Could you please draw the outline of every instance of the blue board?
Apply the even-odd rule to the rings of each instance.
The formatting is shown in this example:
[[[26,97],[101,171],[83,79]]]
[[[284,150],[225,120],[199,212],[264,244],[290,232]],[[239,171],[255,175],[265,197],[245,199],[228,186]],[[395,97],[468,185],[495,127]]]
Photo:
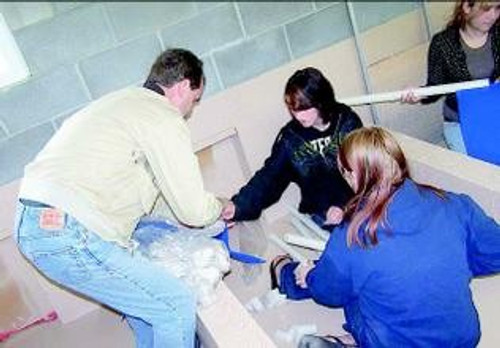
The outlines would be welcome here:
[[[468,155],[500,166],[500,83],[496,83],[488,87],[461,91],[457,92],[458,106],[460,117],[461,128],[466,149]]]

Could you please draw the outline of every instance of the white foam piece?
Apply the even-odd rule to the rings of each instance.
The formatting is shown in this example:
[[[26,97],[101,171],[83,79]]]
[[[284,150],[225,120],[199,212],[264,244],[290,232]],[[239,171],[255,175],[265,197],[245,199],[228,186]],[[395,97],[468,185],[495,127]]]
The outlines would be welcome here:
[[[288,209],[291,214],[298,219],[308,228],[313,232],[320,238],[324,240],[328,240],[329,238],[329,233],[317,225],[310,217],[300,213],[294,208],[288,205]]]
[[[293,335],[293,342],[297,345],[303,336],[308,335],[313,335],[317,333],[317,326],[313,324],[305,324],[303,325],[296,325],[291,327],[291,328]]]
[[[259,298],[255,297],[254,297],[244,306],[251,312],[260,312],[264,310],[265,308]]]
[[[274,289],[269,291],[262,296],[262,302],[265,308],[272,308],[277,307],[281,305],[287,301],[286,296],[286,295],[279,293],[279,289]]]
[[[293,216],[292,216],[290,220],[291,223],[299,233],[305,237],[312,238],[316,236],[316,234],[313,234],[297,217]]]
[[[293,342],[294,338],[294,333],[291,331],[289,330],[285,330],[280,329],[276,330],[274,335],[275,337],[278,341],[282,341],[288,343],[289,343]]]
[[[288,233],[283,236],[283,240],[288,243],[291,244],[311,249],[319,251],[323,251],[325,249],[326,243],[324,240],[320,240],[316,238],[310,238],[302,236],[295,234]]]
[[[306,262],[307,258],[305,257],[297,251],[283,241],[281,238],[274,234],[270,234],[268,238],[284,251],[289,254],[292,258],[293,259],[301,263]]]

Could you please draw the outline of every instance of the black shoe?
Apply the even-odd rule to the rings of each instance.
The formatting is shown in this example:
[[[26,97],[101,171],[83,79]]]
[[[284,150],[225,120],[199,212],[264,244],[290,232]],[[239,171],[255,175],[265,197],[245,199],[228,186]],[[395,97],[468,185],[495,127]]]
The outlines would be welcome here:
[[[287,254],[285,255],[279,255],[277,256],[271,261],[269,270],[270,272],[271,286],[271,290],[278,288],[279,288],[278,280],[279,274],[276,274],[276,270],[279,265],[286,261],[292,261],[292,258]]]

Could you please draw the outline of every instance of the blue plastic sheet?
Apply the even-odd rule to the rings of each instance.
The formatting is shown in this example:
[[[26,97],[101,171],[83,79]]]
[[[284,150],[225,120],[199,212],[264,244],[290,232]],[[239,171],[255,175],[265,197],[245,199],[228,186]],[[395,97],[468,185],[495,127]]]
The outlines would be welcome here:
[[[229,241],[229,235],[227,225],[222,232],[213,238],[221,240],[226,246],[229,252],[231,258],[238,261],[249,264],[256,264],[265,263],[265,260],[250,254],[235,251],[230,248]]]
[[[500,82],[487,87],[456,92],[457,96],[462,134],[468,155],[500,166]]]

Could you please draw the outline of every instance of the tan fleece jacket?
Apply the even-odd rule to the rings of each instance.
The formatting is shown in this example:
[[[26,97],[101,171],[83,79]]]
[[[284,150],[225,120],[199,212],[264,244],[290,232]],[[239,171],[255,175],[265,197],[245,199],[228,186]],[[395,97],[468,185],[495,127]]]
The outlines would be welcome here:
[[[107,240],[127,245],[134,228],[140,217],[149,213],[158,199],[165,199],[175,219],[190,226],[201,226],[214,222],[220,214],[221,205],[214,195],[205,191],[197,158],[193,152],[190,135],[186,122],[175,107],[163,96],[145,88],[128,88],[110,94],[94,102],[68,119],[32,162],[26,166],[19,197],[38,201],[57,207],[73,216],[89,229]]]

